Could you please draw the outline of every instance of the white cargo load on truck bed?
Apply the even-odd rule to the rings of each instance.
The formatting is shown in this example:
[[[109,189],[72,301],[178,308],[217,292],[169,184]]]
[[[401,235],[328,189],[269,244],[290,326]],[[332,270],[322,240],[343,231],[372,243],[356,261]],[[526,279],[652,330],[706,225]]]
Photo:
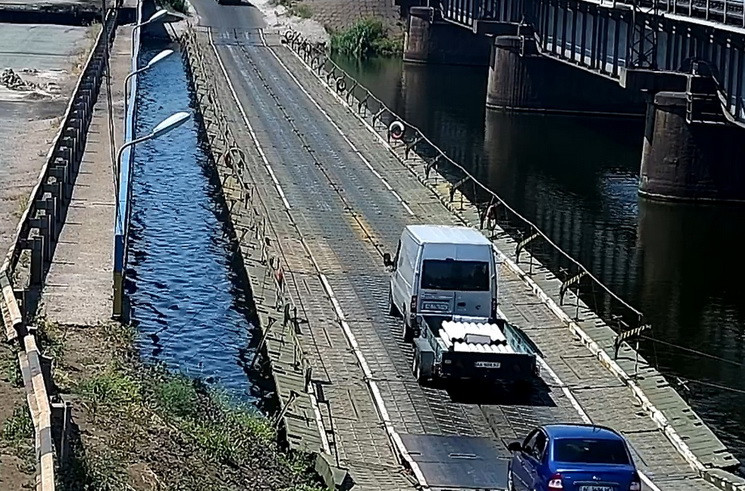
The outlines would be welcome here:
[[[439,335],[444,349],[458,352],[491,353],[510,353],[514,352],[508,343],[504,334],[498,325],[489,323],[479,322],[443,321],[441,327]]]

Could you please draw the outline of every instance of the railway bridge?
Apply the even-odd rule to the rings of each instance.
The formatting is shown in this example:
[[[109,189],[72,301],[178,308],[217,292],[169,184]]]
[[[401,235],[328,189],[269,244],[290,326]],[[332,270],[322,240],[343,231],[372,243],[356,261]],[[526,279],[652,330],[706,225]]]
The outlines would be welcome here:
[[[668,199],[742,201],[745,197],[745,174],[740,169],[740,156],[745,148],[740,130],[745,126],[745,17],[742,1],[716,0],[439,0],[396,0],[409,18],[404,59],[413,62],[488,65],[487,107],[500,109],[610,115],[645,115],[646,121],[639,187],[640,193],[655,198]]]

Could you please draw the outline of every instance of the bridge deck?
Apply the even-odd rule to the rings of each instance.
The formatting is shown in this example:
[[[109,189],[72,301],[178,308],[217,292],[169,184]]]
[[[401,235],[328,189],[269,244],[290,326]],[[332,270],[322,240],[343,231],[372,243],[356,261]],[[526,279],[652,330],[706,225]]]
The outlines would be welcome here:
[[[638,404],[631,391],[603,366],[511,268],[502,265],[501,302],[505,316],[528,331],[558,378],[543,371],[543,379],[526,398],[499,390],[478,399],[472,390],[452,391],[420,386],[411,375],[412,348],[400,339],[400,320],[386,315],[388,296],[387,275],[381,265],[381,253],[393,250],[404,225],[416,223],[464,223],[372,134],[370,130],[332,95],[291,51],[279,44],[279,37],[254,31],[213,33],[216,47],[241,106],[235,104],[225,80],[216,80],[219,95],[250,162],[246,180],[255,182],[266,202],[274,237],[281,245],[289,290],[307,323],[302,325],[300,340],[313,365],[313,378],[323,385],[322,419],[341,467],[346,467],[362,489],[412,489],[414,476],[404,474],[392,448],[370,385],[375,385],[393,428],[404,442],[415,442],[417,435],[481,436],[491,439],[497,455],[507,457],[506,444],[516,438],[522,438],[533,425],[560,421],[579,422],[584,418],[619,429],[630,440],[636,462],[660,489],[700,490],[712,487],[696,474]],[[354,338],[372,377],[366,377],[350,347],[350,333]],[[715,439],[707,443],[722,452],[721,444]],[[208,35],[200,33],[204,45]]]

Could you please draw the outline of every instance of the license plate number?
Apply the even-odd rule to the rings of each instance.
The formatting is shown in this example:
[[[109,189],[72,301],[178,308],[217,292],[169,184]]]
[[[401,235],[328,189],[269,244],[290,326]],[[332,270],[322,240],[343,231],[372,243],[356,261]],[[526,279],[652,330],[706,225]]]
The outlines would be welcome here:
[[[478,361],[477,360],[474,364],[476,368],[484,368],[495,369],[500,368],[501,364],[500,362]],[[586,490],[588,491],[595,491],[593,490]],[[598,490],[601,491],[605,491],[603,490]]]
[[[594,485],[582,485],[580,486],[579,487],[579,491],[614,491],[614,488],[612,486]]]
[[[424,302],[423,305],[423,309],[425,310],[436,311],[446,311],[448,308],[448,304],[444,303],[438,303]]]

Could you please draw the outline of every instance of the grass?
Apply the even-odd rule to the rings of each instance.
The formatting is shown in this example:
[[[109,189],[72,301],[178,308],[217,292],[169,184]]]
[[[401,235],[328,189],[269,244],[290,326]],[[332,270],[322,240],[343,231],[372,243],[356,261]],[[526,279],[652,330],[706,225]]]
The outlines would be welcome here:
[[[289,14],[304,19],[308,19],[312,17],[313,12],[311,6],[297,0],[269,0],[269,5],[276,7],[281,6],[286,8]]]
[[[17,356],[19,349],[10,348],[5,352],[0,355],[0,377],[5,381],[10,383],[15,387],[23,387],[23,380]]]
[[[64,357],[64,351],[65,331],[62,327],[55,323],[47,321],[43,319],[36,320],[38,326],[37,333],[37,341],[42,354],[48,357],[57,359]]]
[[[35,450],[33,445],[34,439],[34,427],[28,407],[24,404],[15,408],[12,415],[3,423],[2,430],[0,437],[3,444],[15,450],[16,455],[24,462],[26,468],[20,469],[28,474],[34,473],[35,468]]]
[[[332,33],[331,40],[331,47],[332,51],[359,59],[363,59],[372,56],[391,56],[401,53],[403,48],[403,38],[389,36],[388,30],[380,19],[367,18],[358,21],[348,28],[340,32]]]
[[[102,451],[78,448],[76,462],[66,474],[63,489],[127,489],[127,465],[135,458],[140,459],[149,451],[141,445],[142,438],[159,442],[150,449],[158,454],[187,455],[198,463],[180,462],[170,467],[177,477],[151,474],[158,483],[162,479],[180,489],[217,489],[214,479],[216,475],[220,486],[245,485],[245,479],[275,483],[274,489],[318,491],[310,457],[300,453],[285,453],[279,450],[276,431],[267,419],[250,407],[237,403],[226,395],[208,387],[202,382],[174,372],[159,364],[145,365],[135,358],[131,350],[122,349],[107,365],[77,380],[72,390],[89,413],[95,426],[113,429],[103,457]],[[132,330],[101,327],[120,344],[129,341]],[[158,438],[166,443],[177,441],[176,449],[164,449]]]
[[[26,442],[33,441],[34,437],[34,428],[29,409],[25,406],[20,406],[15,408],[12,415],[4,422],[2,430],[2,437],[3,441],[14,446]]]
[[[94,414],[101,410],[116,410],[140,402],[141,398],[140,387],[129,375],[113,367],[109,367],[103,373],[85,380],[77,386],[77,391],[85,400],[87,405]]]
[[[298,17],[303,19],[307,19],[311,18],[313,13],[312,8],[308,4],[302,3],[296,3],[288,9],[291,14]]]
[[[65,490],[116,491],[131,488],[127,483],[127,476],[125,464],[121,456],[106,449],[86,455],[85,459],[72,459],[59,475],[58,489]],[[77,441],[72,450],[80,452],[81,448]]]

